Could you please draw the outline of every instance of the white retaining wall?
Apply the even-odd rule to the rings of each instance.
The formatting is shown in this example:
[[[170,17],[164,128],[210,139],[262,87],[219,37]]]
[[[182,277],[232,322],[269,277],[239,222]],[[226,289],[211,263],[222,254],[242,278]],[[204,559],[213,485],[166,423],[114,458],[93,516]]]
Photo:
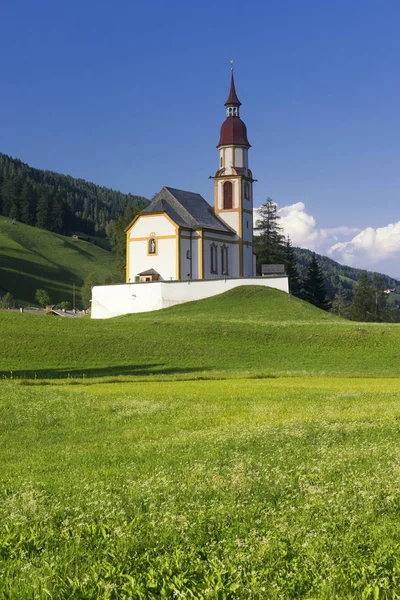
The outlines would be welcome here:
[[[236,287],[246,285],[254,285],[274,288],[288,293],[288,278],[285,276],[265,277],[192,281],[137,283],[102,286],[95,286],[92,291],[92,319],[104,319],[127,314],[145,312],[162,309],[174,305],[205,298],[220,294]]]

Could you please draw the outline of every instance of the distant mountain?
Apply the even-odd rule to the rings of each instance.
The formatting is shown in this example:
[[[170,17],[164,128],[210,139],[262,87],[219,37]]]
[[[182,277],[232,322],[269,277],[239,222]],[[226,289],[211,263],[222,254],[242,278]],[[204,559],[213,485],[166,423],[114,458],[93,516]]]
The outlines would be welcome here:
[[[395,290],[391,295],[395,301],[400,300],[400,281],[387,275],[343,265],[325,256],[316,254],[320,266],[323,272],[326,288],[330,299],[333,299],[340,283],[348,293],[349,298],[352,296],[354,288],[362,273],[367,273],[371,279],[377,274],[382,276],[385,288]],[[312,251],[306,249],[294,248],[300,276],[304,279],[312,255]]]
[[[128,206],[142,206],[149,201],[144,197],[126,194],[70,176],[33,168],[19,160],[0,153],[0,215],[61,234],[80,232],[90,235],[105,236],[107,226],[111,221],[122,216]]]

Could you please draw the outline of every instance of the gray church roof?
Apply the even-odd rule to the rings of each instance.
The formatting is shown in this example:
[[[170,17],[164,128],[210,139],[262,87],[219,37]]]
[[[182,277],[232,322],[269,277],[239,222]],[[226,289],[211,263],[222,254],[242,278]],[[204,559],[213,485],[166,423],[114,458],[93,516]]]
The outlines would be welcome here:
[[[202,229],[208,229],[234,235],[235,233],[223,220],[216,215],[213,209],[203,197],[199,194],[167,187],[163,187],[148,206],[139,214],[155,214],[164,212],[178,225],[182,227],[195,230]]]

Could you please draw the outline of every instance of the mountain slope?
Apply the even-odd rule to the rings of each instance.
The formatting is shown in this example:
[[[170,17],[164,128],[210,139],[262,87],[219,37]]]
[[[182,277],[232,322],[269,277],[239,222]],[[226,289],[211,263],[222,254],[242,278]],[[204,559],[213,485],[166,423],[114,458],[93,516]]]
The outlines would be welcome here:
[[[395,294],[391,294],[391,298],[397,298],[397,294],[400,293],[400,281],[397,280],[387,275],[343,265],[335,261],[328,257],[316,254],[320,266],[322,270],[327,291],[330,299],[333,299],[340,283],[351,297],[355,286],[363,273],[367,273],[372,278],[375,274],[382,275],[385,288],[397,290]],[[300,248],[294,248],[297,263],[300,276],[304,279],[313,253],[309,250]]]
[[[141,206],[148,202],[146,198],[129,194],[125,194],[81,179],[77,179],[70,176],[33,168],[19,160],[0,153],[0,214],[33,225],[59,233],[68,233],[79,231],[89,234],[104,235],[109,222],[123,215],[127,206]]]
[[[39,288],[45,288],[49,293],[51,302],[72,301],[73,289],[73,284],[75,284],[77,306],[80,307],[80,291],[84,278],[89,274],[96,271],[102,279],[114,273],[114,255],[107,251],[86,241],[78,240],[13,221],[4,217],[0,217],[0,293],[10,292],[17,299],[24,302],[34,302],[35,291]]]

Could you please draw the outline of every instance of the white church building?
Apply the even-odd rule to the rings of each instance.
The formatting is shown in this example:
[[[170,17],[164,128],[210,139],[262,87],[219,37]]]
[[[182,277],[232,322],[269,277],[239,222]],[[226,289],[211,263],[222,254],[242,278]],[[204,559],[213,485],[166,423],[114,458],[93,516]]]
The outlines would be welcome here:
[[[232,70],[230,90],[226,104],[226,118],[221,127],[218,146],[219,156],[218,169],[214,177],[214,204],[213,208],[200,194],[164,186],[148,206],[137,215],[127,228],[126,284],[94,287],[92,295],[92,318],[107,318],[123,314],[161,309],[172,305],[216,295],[239,285],[262,285],[288,292],[288,281],[286,276],[256,277],[256,262],[253,250],[253,176],[249,167],[248,154],[250,146],[245,125],[240,116],[240,102],[237,96]]]

